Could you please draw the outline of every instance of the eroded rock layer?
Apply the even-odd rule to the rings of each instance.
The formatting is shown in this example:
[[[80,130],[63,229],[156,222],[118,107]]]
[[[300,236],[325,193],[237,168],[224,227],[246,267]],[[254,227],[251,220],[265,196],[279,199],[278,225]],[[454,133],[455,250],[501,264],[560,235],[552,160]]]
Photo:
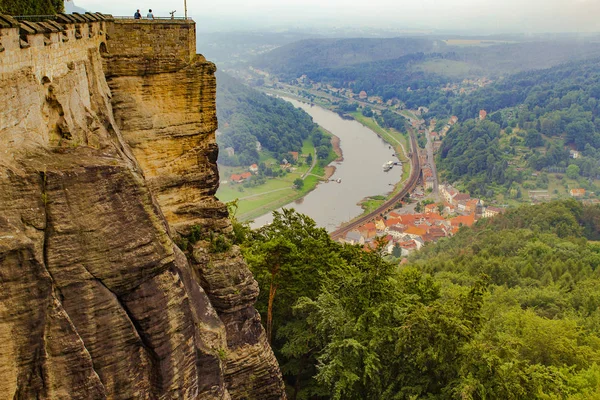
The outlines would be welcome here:
[[[182,28],[174,38],[164,31],[160,33],[161,45],[152,51],[144,46],[139,47],[140,29],[145,38],[154,35],[151,22],[140,25],[127,21],[120,21],[109,28],[109,35],[116,40],[108,42],[108,51],[104,55],[108,83],[112,92],[112,103],[115,117],[123,136],[131,148],[143,171],[147,181],[174,233],[183,236],[188,235],[193,227],[199,227],[204,236],[215,235],[229,235],[232,229],[225,206],[214,198],[218,185],[218,172],[216,162],[218,151],[215,139],[217,125],[215,97],[216,93],[215,66],[200,55],[196,55],[192,46],[189,53],[174,53],[169,50],[168,42],[194,35],[194,29],[189,30],[180,22],[173,22],[174,26]],[[258,294],[258,286],[237,248],[221,252],[210,251],[208,243],[200,240],[190,252],[190,265],[225,326],[227,341],[225,376],[231,397],[265,399],[283,397],[283,388],[278,365],[266,340],[259,316],[253,306]],[[144,69],[134,68],[122,60],[128,60],[131,64],[153,66]],[[196,42],[187,38],[184,43]]]
[[[280,373],[253,306],[259,289],[236,248],[216,254],[201,240],[185,254],[174,244],[173,237],[188,234],[191,228],[227,235],[231,229],[225,207],[214,198],[218,182],[214,133],[216,126],[214,65],[193,54],[193,23],[187,21],[118,27],[109,17],[99,15],[61,16],[57,22],[20,24],[0,15],[0,101],[4,107],[0,121],[0,305],[0,398],[13,399],[275,399],[284,397]],[[120,29],[150,36],[145,38],[145,49],[131,56],[118,51]],[[151,49],[153,40],[165,40],[167,44]]]

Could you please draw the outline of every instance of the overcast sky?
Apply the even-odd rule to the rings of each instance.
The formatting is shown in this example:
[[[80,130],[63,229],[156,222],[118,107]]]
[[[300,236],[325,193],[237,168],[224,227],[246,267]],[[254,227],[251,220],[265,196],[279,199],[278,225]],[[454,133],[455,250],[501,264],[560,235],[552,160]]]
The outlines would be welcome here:
[[[480,30],[487,33],[504,32],[600,32],[600,0],[359,0],[212,0],[208,1],[187,0],[188,13],[200,24],[222,26],[222,30],[234,30],[242,22],[257,28],[289,25],[294,28],[319,25],[348,26],[378,26],[400,29],[467,30]],[[138,7],[145,14],[150,7],[155,11],[155,15],[168,16],[168,11],[177,10],[177,15],[183,15],[183,0],[164,1],[148,0],[124,1],[120,0],[74,0],[76,5],[91,11],[98,11],[115,15],[132,15]]]

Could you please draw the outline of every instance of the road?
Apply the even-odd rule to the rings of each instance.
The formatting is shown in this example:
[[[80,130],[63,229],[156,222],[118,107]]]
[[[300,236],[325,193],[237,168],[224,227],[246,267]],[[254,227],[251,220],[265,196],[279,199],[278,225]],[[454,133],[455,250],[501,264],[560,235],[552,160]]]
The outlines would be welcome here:
[[[312,163],[310,167],[300,178],[304,180],[309,174],[311,175],[315,175],[311,173],[315,166],[317,161],[317,158],[316,153],[312,160]]]
[[[236,200],[242,200],[251,198],[261,196],[272,193],[280,191],[289,190],[295,188],[292,186],[288,186],[290,187],[287,187],[276,189],[269,191],[258,193],[242,197],[240,197]]]
[[[371,221],[383,214],[387,213],[396,207],[398,202],[404,198],[406,194],[413,190],[416,185],[420,175],[421,169],[420,164],[419,166],[418,147],[414,133],[411,132],[411,162],[412,166],[411,170],[411,174],[405,185],[400,192],[387,201],[378,208],[370,213],[363,216],[339,228],[329,235],[335,240],[345,237],[346,234],[354,229]]]
[[[436,167],[435,162],[433,147],[433,141],[429,129],[425,129],[425,132],[427,139],[426,151],[429,164],[432,170],[434,181],[433,189],[432,193],[437,200],[439,200],[439,187],[437,171]]]

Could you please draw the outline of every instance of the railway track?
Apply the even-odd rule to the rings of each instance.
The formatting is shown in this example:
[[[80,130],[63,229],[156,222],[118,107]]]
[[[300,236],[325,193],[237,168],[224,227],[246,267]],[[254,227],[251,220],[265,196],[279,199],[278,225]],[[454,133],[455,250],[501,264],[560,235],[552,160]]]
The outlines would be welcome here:
[[[418,148],[415,136],[411,131],[411,175],[401,191],[372,212],[346,224],[330,234],[333,240],[337,240],[344,237],[347,233],[360,226],[372,221],[378,217],[396,208],[397,203],[405,197],[407,193],[414,189],[418,181],[421,172],[420,167],[418,153]]]

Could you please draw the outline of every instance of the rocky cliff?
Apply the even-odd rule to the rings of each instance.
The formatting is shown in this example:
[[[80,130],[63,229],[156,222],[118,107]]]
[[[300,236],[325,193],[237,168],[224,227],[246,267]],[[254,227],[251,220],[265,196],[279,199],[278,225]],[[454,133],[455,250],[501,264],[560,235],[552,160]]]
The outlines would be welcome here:
[[[214,65],[195,53],[195,27],[192,21],[117,21],[99,14],[59,16],[56,21],[18,23],[9,17],[0,17],[0,189],[0,398],[15,399],[276,399],[284,397],[281,375],[253,305],[259,289],[235,246],[215,247],[210,239],[218,236],[227,244],[231,229],[225,207],[213,197],[218,185],[216,132]],[[181,250],[174,243],[174,238],[184,239],[192,232],[201,239]]]

